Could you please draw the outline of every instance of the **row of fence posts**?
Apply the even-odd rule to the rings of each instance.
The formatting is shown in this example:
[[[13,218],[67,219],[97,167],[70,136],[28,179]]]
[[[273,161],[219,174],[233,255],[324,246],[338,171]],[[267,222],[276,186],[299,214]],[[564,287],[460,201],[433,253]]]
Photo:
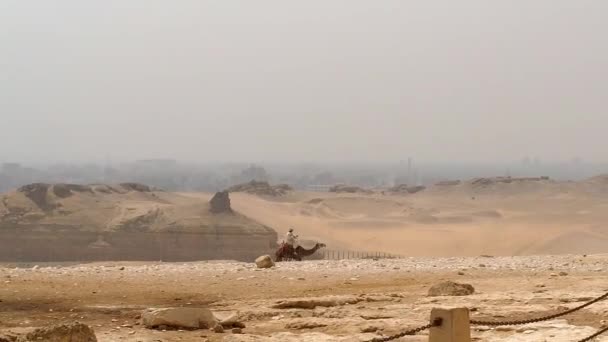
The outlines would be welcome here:
[[[400,256],[388,253],[382,252],[371,252],[357,251],[323,250],[321,254],[322,254],[323,259],[328,260],[358,259],[396,259],[401,258]]]

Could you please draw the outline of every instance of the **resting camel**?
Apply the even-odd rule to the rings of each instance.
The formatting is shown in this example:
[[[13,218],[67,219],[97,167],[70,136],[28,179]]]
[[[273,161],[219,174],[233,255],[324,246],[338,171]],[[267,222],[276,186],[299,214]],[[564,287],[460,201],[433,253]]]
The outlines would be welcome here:
[[[322,243],[316,243],[314,247],[310,249],[306,249],[301,246],[296,247],[295,252],[293,248],[289,245],[285,243],[282,243],[278,250],[277,250],[275,254],[277,262],[291,260],[301,261],[303,256],[304,257],[314,254],[318,250],[327,246]]]

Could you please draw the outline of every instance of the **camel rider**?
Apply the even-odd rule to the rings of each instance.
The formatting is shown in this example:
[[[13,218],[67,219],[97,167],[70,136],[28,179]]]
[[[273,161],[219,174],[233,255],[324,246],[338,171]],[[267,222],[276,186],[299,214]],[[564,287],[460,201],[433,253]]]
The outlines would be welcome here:
[[[298,236],[293,233],[293,227],[292,229],[291,227],[286,235],[286,244],[292,247],[294,251],[295,251],[298,245],[297,240]]]

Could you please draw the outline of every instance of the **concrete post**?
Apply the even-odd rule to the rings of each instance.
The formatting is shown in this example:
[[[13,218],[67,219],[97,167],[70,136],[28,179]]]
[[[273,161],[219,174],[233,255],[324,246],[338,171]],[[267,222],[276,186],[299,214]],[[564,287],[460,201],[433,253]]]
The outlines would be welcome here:
[[[431,311],[431,322],[438,318],[442,318],[442,324],[438,327],[431,327],[430,330],[429,342],[471,342],[469,312],[467,308],[442,309],[436,308]]]

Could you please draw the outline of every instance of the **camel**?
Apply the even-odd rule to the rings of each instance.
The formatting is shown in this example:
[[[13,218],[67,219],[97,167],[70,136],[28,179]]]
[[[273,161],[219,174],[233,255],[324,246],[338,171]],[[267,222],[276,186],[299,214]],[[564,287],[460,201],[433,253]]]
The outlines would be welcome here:
[[[291,260],[302,261],[302,257],[310,256],[320,249],[326,247],[326,245],[322,243],[316,243],[314,247],[310,249],[306,249],[301,246],[297,246],[294,254],[294,249],[289,245],[283,242],[275,254],[277,262]]]

